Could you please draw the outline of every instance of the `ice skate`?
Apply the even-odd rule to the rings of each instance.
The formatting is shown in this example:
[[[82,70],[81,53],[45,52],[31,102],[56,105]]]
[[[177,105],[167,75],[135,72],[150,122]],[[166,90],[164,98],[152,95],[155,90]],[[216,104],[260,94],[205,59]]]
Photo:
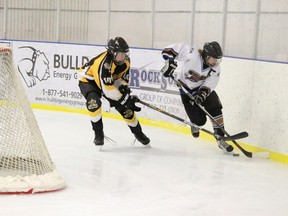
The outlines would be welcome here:
[[[194,138],[198,138],[200,134],[199,129],[199,128],[191,126],[191,132]]]
[[[150,139],[142,132],[138,132],[140,133],[134,133],[135,138],[141,143],[146,146],[150,146],[151,147],[149,143],[150,143]]]
[[[224,153],[229,153],[227,154],[232,153],[233,153],[234,148],[232,147],[234,146],[230,145],[223,140],[221,139],[217,139],[217,143],[219,148],[223,150]]]
[[[95,133],[95,135],[94,144],[95,144],[98,149],[99,147],[99,150],[101,150],[104,144],[104,133],[103,132],[98,134]]]

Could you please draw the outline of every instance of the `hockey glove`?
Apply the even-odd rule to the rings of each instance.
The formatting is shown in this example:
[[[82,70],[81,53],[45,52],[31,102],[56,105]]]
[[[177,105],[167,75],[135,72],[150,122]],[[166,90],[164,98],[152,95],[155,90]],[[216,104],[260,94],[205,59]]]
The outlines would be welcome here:
[[[139,98],[135,95],[130,95],[128,101],[126,103],[126,107],[136,112],[142,111],[140,110],[142,109],[134,104],[137,102],[139,102]]]
[[[130,87],[129,89],[128,85],[120,85],[118,89],[119,90],[121,94],[130,94],[131,92]]]
[[[142,111],[140,110],[142,109],[134,104],[137,102],[139,102],[139,98],[135,95],[123,94],[123,95],[119,101],[118,103],[119,103],[127,108],[132,110],[136,112]]]
[[[139,98],[135,95],[130,95],[131,91],[129,87],[126,85],[120,85],[118,89],[123,95],[122,97],[123,99],[121,104],[125,105],[128,109],[129,108],[134,111],[137,112],[141,111],[141,108],[136,106],[135,103],[138,102],[139,102]],[[120,100],[121,102],[121,99]]]
[[[164,74],[162,75],[165,77],[170,77],[172,76],[174,72],[177,67],[177,62],[176,62],[173,60],[166,60],[165,63],[164,67],[162,68],[160,72]]]
[[[206,91],[200,90],[198,90],[194,96],[195,103],[200,104],[202,104],[206,99],[208,95]]]

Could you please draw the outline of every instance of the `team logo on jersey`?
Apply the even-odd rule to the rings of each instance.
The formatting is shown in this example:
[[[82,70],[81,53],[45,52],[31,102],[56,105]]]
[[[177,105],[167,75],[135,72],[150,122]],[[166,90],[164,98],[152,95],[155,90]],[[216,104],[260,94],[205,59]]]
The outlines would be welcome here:
[[[49,62],[45,54],[39,50],[36,49],[30,46],[23,46],[18,48],[23,50],[23,53],[20,53],[25,57],[20,60],[18,64],[18,70],[20,73],[27,86],[28,87],[32,87],[36,85],[36,80],[41,81],[46,80],[50,77]]]
[[[201,80],[204,80],[208,77],[204,76],[201,76],[200,74],[193,70],[189,70],[189,71],[185,73],[185,79],[187,79],[193,82],[197,82]]]

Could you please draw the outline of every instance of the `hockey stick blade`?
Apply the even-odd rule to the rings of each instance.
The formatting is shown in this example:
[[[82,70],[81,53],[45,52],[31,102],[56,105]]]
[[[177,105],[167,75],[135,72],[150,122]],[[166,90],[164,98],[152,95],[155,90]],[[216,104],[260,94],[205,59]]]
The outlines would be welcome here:
[[[248,133],[244,131],[245,132],[240,132],[240,133],[225,137],[221,138],[225,141],[230,141],[244,138],[248,137]]]
[[[241,147],[242,151],[245,155],[246,156],[250,158],[265,159],[269,159],[270,157],[270,152],[251,152],[247,151]],[[248,137],[248,133],[246,132],[241,132],[239,133],[231,136],[225,137],[223,137],[223,140],[228,141],[233,141],[234,143],[235,144],[239,144],[235,142],[235,139],[239,139],[243,138]],[[239,145],[238,147],[240,147]]]
[[[252,158],[265,159],[269,159],[270,157],[270,152],[253,152],[252,154]]]

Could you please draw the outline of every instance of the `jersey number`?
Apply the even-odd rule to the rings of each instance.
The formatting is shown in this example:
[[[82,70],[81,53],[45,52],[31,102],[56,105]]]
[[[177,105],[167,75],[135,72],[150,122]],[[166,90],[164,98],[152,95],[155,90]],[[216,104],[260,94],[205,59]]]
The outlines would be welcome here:
[[[105,84],[108,85],[112,85],[113,83],[113,79],[110,77],[104,77],[103,79]]]

